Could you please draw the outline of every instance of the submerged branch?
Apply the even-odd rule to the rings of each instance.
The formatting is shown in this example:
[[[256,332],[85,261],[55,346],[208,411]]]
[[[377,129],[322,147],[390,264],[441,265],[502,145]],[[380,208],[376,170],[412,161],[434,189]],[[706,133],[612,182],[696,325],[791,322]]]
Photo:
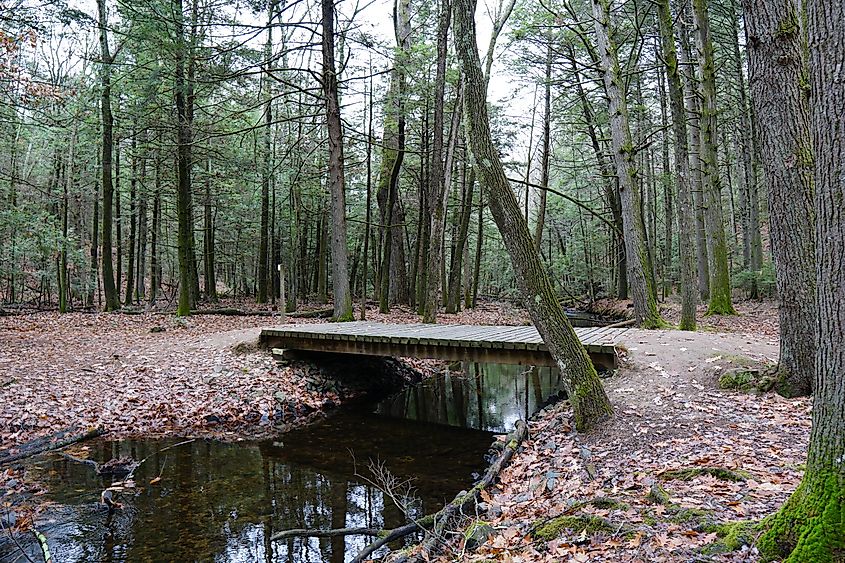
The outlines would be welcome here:
[[[373,528],[340,528],[327,530],[315,529],[292,529],[280,531],[274,534],[270,538],[271,541],[281,540],[293,537],[311,537],[324,538],[353,535],[358,535],[377,536],[385,532],[384,530]]]

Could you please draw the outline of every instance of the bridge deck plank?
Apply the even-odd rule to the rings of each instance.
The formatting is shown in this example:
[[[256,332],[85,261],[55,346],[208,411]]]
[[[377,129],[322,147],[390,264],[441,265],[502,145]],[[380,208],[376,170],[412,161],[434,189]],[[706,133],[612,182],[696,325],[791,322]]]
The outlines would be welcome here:
[[[522,362],[541,360],[547,349],[534,326],[437,325],[417,323],[409,324],[393,324],[360,321],[344,323],[324,323],[276,326],[263,329],[261,335],[262,341],[278,347],[303,350],[401,356],[416,352],[422,357],[437,357],[441,349],[444,359],[454,359],[463,350],[474,357],[493,357],[500,361],[503,355],[512,354]],[[615,344],[632,329],[624,328],[587,327],[573,329],[589,354],[615,357]]]

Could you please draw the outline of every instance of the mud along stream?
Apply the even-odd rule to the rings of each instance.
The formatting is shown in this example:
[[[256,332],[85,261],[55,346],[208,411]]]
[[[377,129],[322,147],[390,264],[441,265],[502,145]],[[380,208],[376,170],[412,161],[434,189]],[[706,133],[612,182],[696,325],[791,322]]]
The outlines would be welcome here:
[[[416,517],[438,510],[459,491],[469,488],[486,466],[485,456],[495,434],[510,431],[517,420],[526,418],[560,393],[559,375],[548,367],[527,371],[519,365],[458,364],[438,375],[377,403],[340,408],[334,414],[303,428],[281,434],[273,440],[229,443],[197,440],[161,451],[179,440],[88,441],[88,457],[100,463],[124,456],[146,460],[135,473],[136,492],[119,498],[124,507],[111,513],[100,503],[100,492],[111,483],[96,475],[90,466],[52,455],[33,464],[47,488],[49,505],[37,525],[48,541],[55,562],[124,561],[341,562],[350,560],[371,538],[357,536],[270,541],[273,532],[291,528],[394,527],[406,522],[405,515],[376,487],[370,484],[369,460],[379,461],[400,480],[411,480],[414,495],[410,508]],[[7,536],[0,538],[0,561],[26,561],[22,549],[35,561],[43,560],[33,534],[28,534],[15,546]]]

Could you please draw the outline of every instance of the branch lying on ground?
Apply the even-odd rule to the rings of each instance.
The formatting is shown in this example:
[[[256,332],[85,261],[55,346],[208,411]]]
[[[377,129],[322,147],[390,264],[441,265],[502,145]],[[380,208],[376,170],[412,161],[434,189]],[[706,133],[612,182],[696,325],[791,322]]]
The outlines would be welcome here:
[[[47,452],[63,448],[69,445],[85,440],[100,436],[106,432],[100,428],[92,428],[83,433],[74,435],[70,437],[57,440],[40,443],[39,447],[31,448],[26,448],[17,454],[0,458],[0,466],[7,464]],[[69,431],[63,431],[53,436],[62,436]],[[42,440],[37,441],[42,442]]]

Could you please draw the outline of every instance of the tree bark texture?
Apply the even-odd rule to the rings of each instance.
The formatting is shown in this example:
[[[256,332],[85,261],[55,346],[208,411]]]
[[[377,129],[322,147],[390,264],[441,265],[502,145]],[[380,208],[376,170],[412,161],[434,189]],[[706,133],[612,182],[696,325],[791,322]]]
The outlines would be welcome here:
[[[816,357],[813,396],[812,425],[806,470],[800,485],[777,514],[765,522],[769,530],[757,543],[765,559],[782,559],[789,563],[809,562],[840,563],[845,555],[845,408],[845,286],[841,277],[845,264],[845,174],[845,86],[845,3],[811,0],[808,5],[809,82],[812,102],[811,127],[814,150],[816,291],[817,307]],[[783,10],[778,14],[782,23],[776,28],[785,31],[800,24],[789,16],[795,11]]]
[[[113,118],[111,104],[111,72],[112,58],[108,44],[107,29],[108,25],[105,0],[98,0],[97,4],[98,8],[99,22],[101,55],[102,59],[100,72],[101,86],[101,97],[100,101],[102,145],[101,175],[103,198],[102,237],[102,246],[101,251],[103,286],[105,297],[105,311],[112,311],[120,308],[119,297],[115,283],[112,249],[112,225],[113,199],[114,189],[112,179],[113,127]]]
[[[705,208],[705,225],[707,233],[710,279],[708,314],[735,314],[732,302],[727,242],[725,234],[721,197],[721,185],[717,157],[717,113],[714,50],[711,36],[707,0],[693,0],[693,11],[697,29],[696,42],[699,53],[699,64],[701,71],[701,146],[703,197]]]
[[[683,85],[679,67],[673,27],[673,19],[669,0],[659,0],[657,7],[662,49],[662,55],[666,68],[674,143],[675,180],[678,188],[677,194],[680,258],[680,275],[682,307],[679,329],[684,330],[696,330],[696,294],[694,254],[695,246],[693,235],[694,222],[693,199],[690,184],[689,160]],[[666,217],[667,223],[671,222],[671,217]]]
[[[612,407],[590,360],[565,316],[543,264],[536,250],[528,225],[520,211],[518,202],[509,184],[500,159],[492,141],[486,104],[486,88],[478,54],[474,20],[475,4],[474,0],[455,0],[453,13],[455,46],[465,79],[465,97],[468,133],[480,180],[489,190],[489,206],[511,258],[521,292],[532,319],[560,370],[565,388],[572,403],[577,428],[582,431],[588,429],[612,413]]]
[[[780,339],[780,355],[776,386],[779,393],[789,397],[810,394],[815,360],[815,342],[810,336],[814,334],[816,321],[813,186],[814,162],[803,33],[798,5],[791,0],[744,0],[749,60],[749,75],[752,100],[763,163],[768,185],[770,232],[779,301]]]
[[[350,321],[354,319],[349,279],[346,219],[343,136],[338,93],[338,84],[335,67],[334,42],[334,5],[332,0],[322,0],[323,34],[322,42],[323,64],[322,86],[326,105],[329,148],[329,186],[331,194],[331,217],[332,221],[331,240],[332,272],[334,316],[335,321]]]
[[[610,39],[610,8],[607,0],[592,0],[597,43],[604,80],[605,90],[609,103],[610,126],[613,152],[622,203],[623,230],[626,247],[628,282],[638,323],[647,328],[661,327],[665,324],[658,311],[656,300],[656,289],[652,263],[647,244],[642,212],[642,203],[637,185],[634,151],[628,118],[627,104],[625,99],[624,82],[620,70],[616,49]]]

